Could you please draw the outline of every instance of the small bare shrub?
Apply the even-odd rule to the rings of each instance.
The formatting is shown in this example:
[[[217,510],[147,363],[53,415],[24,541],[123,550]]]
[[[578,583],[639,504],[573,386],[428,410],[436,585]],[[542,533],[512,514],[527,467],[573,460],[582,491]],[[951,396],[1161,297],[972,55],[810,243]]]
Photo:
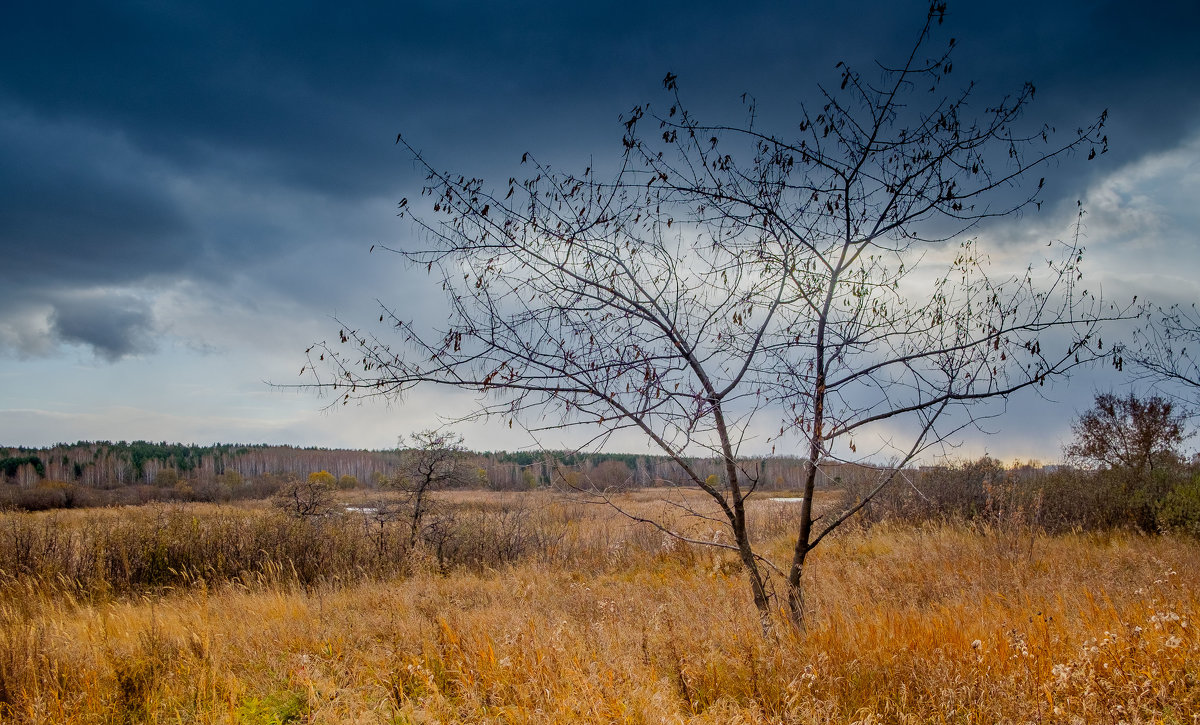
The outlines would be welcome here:
[[[276,508],[298,518],[323,516],[329,513],[332,507],[336,480],[329,472],[321,471],[310,474],[305,480],[293,479],[287,480],[273,497],[273,503]]]

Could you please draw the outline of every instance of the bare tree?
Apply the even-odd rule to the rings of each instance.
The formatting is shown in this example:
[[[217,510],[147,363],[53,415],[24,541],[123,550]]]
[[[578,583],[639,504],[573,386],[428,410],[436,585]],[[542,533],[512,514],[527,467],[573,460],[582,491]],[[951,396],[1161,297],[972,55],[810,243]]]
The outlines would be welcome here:
[[[275,507],[291,515],[301,519],[322,516],[328,513],[332,508],[334,491],[337,479],[331,474],[325,471],[313,472],[304,480],[289,478],[274,496],[273,502]]]
[[[1066,448],[1067,456],[1074,460],[1111,469],[1122,469],[1147,473],[1178,461],[1182,455],[1181,446],[1188,436],[1186,430],[1186,413],[1178,410],[1172,402],[1158,395],[1142,400],[1131,394],[1125,397],[1105,393],[1096,395],[1094,407],[1081,415],[1073,426],[1074,442]]]
[[[760,129],[753,100],[740,125],[704,125],[687,110],[673,73],[663,80],[669,101],[661,113],[640,105],[624,116],[623,156],[610,180],[588,167],[579,175],[559,172],[525,154],[530,176],[494,191],[481,180],[438,170],[404,139],[399,138],[429,175],[420,210],[402,199],[427,244],[395,251],[439,278],[451,308],[445,328],[431,335],[384,309],[402,342],[347,326],[336,343],[310,347],[314,385],[334,389],[339,400],[372,395],[397,396],[418,385],[443,385],[483,393],[477,414],[519,423],[533,433],[586,427],[600,446],[615,432],[634,428],[674,461],[690,484],[706,495],[741,562],[765,627],[772,617],[773,576],[784,582],[791,620],[803,620],[802,578],[807,555],[923,451],[986,415],[975,404],[1009,396],[1100,357],[1097,323],[1118,314],[1081,287],[1079,238],[1053,245],[1049,259],[1013,275],[997,274],[968,232],[982,221],[1038,204],[1044,178],[1022,193],[1015,185],[1051,161],[1104,152],[1104,116],[1060,142],[1042,125],[1022,133],[1020,118],[1035,94],[1031,84],[972,118],[972,88],[946,90],[951,50],[929,51],[945,5],[933,5],[908,59],[863,76],[840,63],[836,88],[819,87],[819,103],[802,109],[790,137]],[[760,470],[744,454],[798,441],[807,465],[792,561],[778,566],[755,551],[745,512]],[[862,499],[821,519],[813,515],[813,496],[819,462],[871,456],[892,458]],[[698,456],[715,457],[722,473],[710,477],[695,465]],[[858,454],[861,441],[874,433],[884,444]],[[688,540],[688,534],[659,521],[666,533]]]
[[[388,486],[406,494],[406,511],[410,526],[409,547],[415,546],[427,528],[436,534],[444,528],[444,523],[432,515],[436,508],[432,494],[439,490],[469,485],[478,478],[462,458],[465,452],[462,435],[434,430],[425,430],[413,435],[410,447],[401,451],[401,472]]]

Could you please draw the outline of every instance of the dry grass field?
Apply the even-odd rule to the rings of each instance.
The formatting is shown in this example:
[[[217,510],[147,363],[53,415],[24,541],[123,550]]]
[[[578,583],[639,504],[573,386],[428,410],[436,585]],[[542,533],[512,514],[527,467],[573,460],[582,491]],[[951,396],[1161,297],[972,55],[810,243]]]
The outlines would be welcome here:
[[[808,580],[809,627],[763,632],[732,554],[679,544],[606,510],[544,494],[454,494],[454,507],[478,513],[469,530],[482,537],[524,532],[510,555],[466,547],[460,563],[438,565],[430,551],[406,552],[401,563],[371,525],[356,521],[288,522],[276,511],[200,506],[0,516],[0,721],[56,723],[556,723],[1195,723],[1200,721],[1199,544],[1191,539],[1123,534],[1046,536],[1020,526],[883,525],[846,530],[818,548]],[[754,510],[765,549],[785,560],[789,503],[761,502]],[[292,563],[290,546],[318,550],[318,562]],[[628,496],[630,507],[656,506],[652,493]]]

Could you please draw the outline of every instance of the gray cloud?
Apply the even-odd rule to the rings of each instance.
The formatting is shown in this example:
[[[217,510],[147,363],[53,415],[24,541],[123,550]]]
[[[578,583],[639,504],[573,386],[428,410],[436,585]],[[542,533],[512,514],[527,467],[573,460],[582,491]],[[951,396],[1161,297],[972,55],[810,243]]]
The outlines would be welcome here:
[[[19,359],[45,358],[59,354],[65,346],[81,346],[91,351],[99,361],[113,363],[127,357],[153,352],[156,348],[156,336],[159,327],[150,303],[141,297],[127,291],[98,288],[85,291],[35,293],[30,300],[8,301],[0,309],[0,357],[15,357]]]
[[[726,107],[744,90],[781,105],[810,95],[816,82],[833,80],[832,62],[843,57],[868,70],[873,59],[897,59],[916,35],[922,5],[860,1],[825,5],[749,2],[732,12],[726,3],[499,4],[406,3],[402,9],[385,3],[351,2],[337,8],[299,4],[285,9],[226,1],[191,5],[69,2],[50,6],[23,4],[11,10],[0,33],[0,91],[50,119],[91,119],[96,128],[121,130],[136,148],[194,170],[226,163],[229,156],[253,161],[257,178],[341,197],[370,193],[393,182],[403,162],[387,144],[401,130],[426,148],[454,148],[478,159],[501,151],[505,159],[548,146],[590,152],[620,137],[605,125],[632,102],[646,101],[665,71],[678,72],[694,102]],[[1189,124],[1197,103],[1183,92],[1200,63],[1187,49],[1200,12],[1189,0],[1169,0],[1134,14],[1122,3],[1066,2],[1038,8],[977,3],[953,3],[942,36],[959,36],[963,76],[982,80],[989,95],[1031,79],[1044,89],[1042,104],[1065,124],[1113,105],[1115,124],[1128,124],[1127,149],[1151,144]],[[1154,102],[1165,94],[1177,97],[1170,105]],[[522,147],[534,138],[541,148]]]
[[[184,243],[188,223],[168,188],[167,170],[130,147],[119,133],[104,133],[77,123],[52,123],[0,104],[0,169],[7,170],[0,174],[0,254],[12,264],[8,282],[20,285],[120,283],[140,279],[150,274],[182,269],[193,263],[198,251]]]
[[[153,351],[154,347],[153,337],[154,321],[150,307],[145,301],[131,295],[118,292],[67,296],[57,301],[49,318],[50,332],[59,342],[88,346],[97,357],[109,362],[115,362],[125,357]]]
[[[47,305],[33,304],[26,301],[19,304],[9,303],[7,309],[0,307],[0,356],[15,356],[20,359],[44,357],[54,353],[57,347],[55,338],[50,328],[49,316],[54,308]]]
[[[243,217],[207,208],[199,219],[178,186],[235,184],[249,195],[287,193],[352,203],[371,194],[412,195],[422,181],[391,141],[401,130],[438,165],[502,180],[523,151],[580,165],[620,152],[616,115],[635,102],[665,100],[655,89],[666,70],[680,73],[685,94],[707,117],[739,117],[742,90],[759,96],[766,127],[787,133],[796,100],[813,99],[816,83],[835,81],[834,60],[844,57],[869,73],[873,59],[894,59],[907,50],[921,21],[921,6],[861,1],[816,7],[768,2],[743,3],[736,12],[716,2],[555,6],[485,5],[468,10],[447,3],[348,3],[336,10],[295,4],[286,11],[227,1],[191,5],[69,2],[65,5],[22,4],[11,11],[0,33],[0,173],[0,252],[20,251],[32,268],[62,277],[114,282],[156,273],[219,274],[224,261],[245,256],[246,247],[281,244]],[[1187,0],[1172,0],[1132,15],[1125,4],[1074,2],[1039,8],[953,3],[939,42],[958,35],[961,80],[979,79],[981,105],[1031,79],[1043,89],[1031,117],[1069,128],[1112,106],[1113,159],[1134,158],[1147,149],[1169,147],[1192,126],[1199,98],[1182,92],[1200,72],[1200,55],[1187,52],[1200,10]],[[1069,197],[1102,165],[1069,164],[1058,171],[1050,192]],[[846,17],[871,17],[871,22],[845,23]]]

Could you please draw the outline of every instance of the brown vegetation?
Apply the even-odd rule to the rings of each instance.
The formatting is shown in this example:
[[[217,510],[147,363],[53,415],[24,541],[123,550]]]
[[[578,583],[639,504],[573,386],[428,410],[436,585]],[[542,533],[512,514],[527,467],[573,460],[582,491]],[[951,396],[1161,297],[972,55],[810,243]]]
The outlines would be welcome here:
[[[455,556],[439,564],[422,549],[407,550],[403,525],[382,554],[361,514],[300,520],[270,509],[186,505],[46,514],[6,514],[0,521],[0,722],[648,722],[1185,722],[1200,709],[1200,599],[1190,573],[1200,568],[1200,547],[1193,539],[1120,533],[1046,535],[1018,518],[965,523],[883,524],[843,531],[814,555],[807,630],[762,632],[734,553],[683,545],[599,507],[583,506],[560,496],[459,492],[444,495],[462,522]],[[765,551],[785,553],[796,504],[759,500],[750,508]],[[623,504],[635,510],[663,506],[661,492],[628,493]]]

